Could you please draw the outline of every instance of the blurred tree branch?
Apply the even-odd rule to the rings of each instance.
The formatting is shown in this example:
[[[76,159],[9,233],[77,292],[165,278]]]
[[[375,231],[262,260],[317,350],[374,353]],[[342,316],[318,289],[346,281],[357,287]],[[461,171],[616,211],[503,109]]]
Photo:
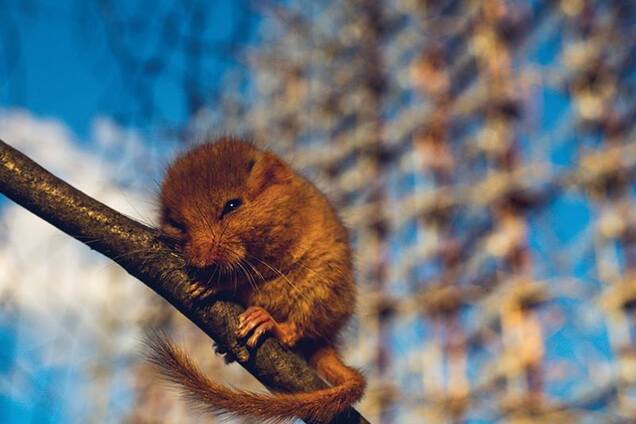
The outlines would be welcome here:
[[[184,259],[160,239],[156,230],[126,217],[76,189],[47,171],[26,156],[0,140],[0,192],[64,232],[113,260],[165,299],[216,341],[219,346],[238,359],[242,366],[267,387],[276,391],[310,391],[328,387],[302,358],[283,347],[274,338],[268,338],[250,353],[236,340],[235,333],[239,315],[244,309],[237,304],[211,295],[210,290],[191,280],[183,267]],[[355,409],[351,408],[334,419],[332,423],[368,423]]]

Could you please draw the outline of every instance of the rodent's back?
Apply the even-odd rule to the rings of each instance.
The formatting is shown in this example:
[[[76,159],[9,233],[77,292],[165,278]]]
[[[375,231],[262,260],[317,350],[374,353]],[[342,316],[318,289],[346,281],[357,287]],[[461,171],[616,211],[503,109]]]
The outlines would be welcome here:
[[[342,327],[354,311],[356,294],[349,234],[328,198],[310,181],[293,170],[293,176],[289,190],[301,200],[294,212],[295,217],[284,224],[281,229],[295,233],[297,238],[285,254],[285,260],[280,261],[281,275],[259,285],[258,289],[250,290],[245,304],[262,306],[282,322],[290,319],[301,323],[306,338],[332,343]]]

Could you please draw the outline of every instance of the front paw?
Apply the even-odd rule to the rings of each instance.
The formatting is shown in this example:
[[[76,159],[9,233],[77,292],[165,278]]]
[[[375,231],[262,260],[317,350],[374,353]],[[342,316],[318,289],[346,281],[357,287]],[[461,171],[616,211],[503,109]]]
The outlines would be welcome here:
[[[248,347],[254,347],[264,334],[273,330],[278,324],[268,312],[261,307],[255,306],[250,307],[239,316],[239,324],[237,332],[237,337],[242,339],[251,334],[246,343]]]

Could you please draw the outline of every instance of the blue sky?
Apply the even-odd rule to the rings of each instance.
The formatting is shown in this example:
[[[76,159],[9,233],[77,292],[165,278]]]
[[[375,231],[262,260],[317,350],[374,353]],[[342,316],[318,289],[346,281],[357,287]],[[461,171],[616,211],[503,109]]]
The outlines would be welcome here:
[[[3,3],[0,15],[0,93],[0,110],[23,108],[39,118],[52,118],[63,122],[74,134],[74,140],[84,145],[84,150],[100,149],[104,146],[93,145],[95,119],[103,116],[112,117],[134,113],[126,104],[133,103],[134,89],[129,82],[133,77],[123,72],[107,40],[107,31],[96,2],[70,1],[32,1],[10,0]],[[73,422],[82,404],[90,405],[81,399],[73,400],[75,412],[69,411],[66,397],[77,392],[72,388],[85,382],[86,376],[73,369],[59,366],[42,366],[31,371],[32,380],[24,382],[25,386],[0,390],[0,421],[4,423],[62,423]],[[168,72],[152,83],[151,96],[162,118],[145,121],[121,122],[125,126],[133,124],[137,132],[144,133],[163,125],[181,125],[187,116],[179,70],[183,65],[182,47],[176,46],[164,65]],[[22,327],[28,324],[10,310],[0,309],[0,358],[0,375],[21,364],[27,368],[47,362],[43,350],[36,347],[46,342],[46,335],[33,334]],[[246,15],[253,21],[244,1],[221,1],[191,2],[206,9],[206,17],[214,24],[206,25],[201,36],[212,43],[225,40],[230,36],[234,24]],[[124,48],[141,57],[161,53],[162,36],[151,28],[140,30],[137,35],[129,27]],[[127,19],[139,12],[161,19],[170,13],[174,1],[136,1],[114,0],[112,6]],[[224,72],[236,65],[231,56],[210,51],[201,65],[209,89],[214,90]],[[119,403],[112,406],[111,422],[119,422],[117,414],[126,409],[132,397],[125,391],[113,397]],[[186,34],[192,18],[181,16],[176,22],[175,33]],[[69,347],[69,355],[82,357],[90,352],[80,346]],[[121,390],[127,386],[123,383],[112,390]],[[129,69],[139,73],[139,66]],[[3,197],[0,204],[7,204]]]
[[[135,93],[129,81],[134,79],[133,75],[122,75],[119,61],[115,59],[103,16],[104,10],[97,7],[98,2],[65,1],[67,2],[10,0],[0,16],[0,35],[1,45],[10,60],[1,65],[0,106],[5,107],[23,107],[38,115],[60,119],[76,132],[80,139],[87,138],[93,118],[100,115],[114,116],[123,111],[129,111],[125,105]],[[182,47],[176,46],[171,56],[166,56],[168,72],[152,86],[154,100],[168,124],[182,123],[186,116],[180,76],[177,72],[183,65]],[[209,22],[201,36],[210,42],[227,40],[236,22],[247,15],[252,23],[254,18],[244,1],[219,1],[191,2],[204,8]],[[124,41],[122,49],[140,57],[145,57],[160,54],[164,40],[160,32],[154,28],[135,29],[124,26],[118,28]],[[157,24],[169,14],[174,3],[169,1],[131,1],[115,0],[112,7],[124,21],[138,13],[150,13]],[[215,52],[210,49],[202,66],[206,82],[212,90],[234,60],[228,55]],[[187,34],[191,16],[180,16],[175,25],[175,34]],[[157,123],[138,120],[133,123],[140,129]],[[139,67],[132,66],[132,73],[139,72]]]
[[[179,48],[165,50],[171,52],[163,69],[167,71],[147,86],[138,77],[142,63],[123,69],[108,40],[108,31],[97,7],[98,2],[70,1],[65,2],[10,0],[0,16],[0,48],[10,60],[0,64],[0,109],[25,108],[37,116],[55,118],[66,124],[74,132],[76,141],[90,143],[95,118],[124,116],[123,126],[131,125],[142,134],[158,127],[183,123],[187,115],[182,76],[184,60]],[[568,192],[538,214],[530,216],[530,240],[537,277],[547,281],[563,273],[552,266],[559,255],[567,257],[571,253],[568,249],[595,216],[594,208],[581,192]],[[553,334],[546,335],[546,360],[577,362],[580,369],[587,356],[582,339],[595,347],[594,354],[613,359],[602,317],[586,317],[584,304],[558,298],[548,312],[558,309],[566,312],[566,324]],[[71,370],[54,368],[38,370],[36,389],[44,394],[39,401],[23,402],[0,395],[0,421],[12,423],[31,422],[69,422],[62,403],[45,396],[48,391],[57,390],[60,384],[71,386],[82,379]],[[233,25],[247,13],[246,1],[222,1],[192,2],[205,8],[210,24],[204,26],[204,38],[212,44],[225,39],[232,33]],[[570,99],[564,92],[545,86],[537,89],[533,101],[542,105],[535,137],[539,138],[551,132],[563,115],[571,111]],[[157,27],[137,29],[133,27],[117,27],[124,39],[123,50],[148,59],[161,52],[168,39]],[[517,66],[535,65],[554,66],[564,42],[560,27],[551,27]],[[170,13],[173,1],[112,0],[113,8],[126,20],[137,13],[148,14],[160,20]],[[218,85],[224,72],[239,65],[228,55],[210,51],[201,65],[206,91],[211,93]],[[556,166],[568,167],[577,159],[571,140],[576,134],[566,134],[566,140],[554,140],[542,153]],[[590,246],[566,273],[579,278],[597,291],[593,254]],[[0,327],[0,370],[7,369],[16,355],[18,337],[14,327]],[[157,111],[148,121],[140,117],[130,105],[136,104],[136,83],[148,92]],[[427,323],[417,322],[414,327],[394,335],[396,347],[413,348],[413,340],[426,339]],[[570,379],[550,385],[547,390],[556,397],[568,397],[574,382]],[[183,37],[194,23],[194,13],[176,20],[174,33]],[[37,348],[19,354],[29,363],[39,363],[41,359]],[[530,147],[535,138],[522,140],[524,147]],[[471,372],[477,371],[482,364],[478,357]],[[16,317],[7,316],[0,319],[6,322]],[[96,147],[89,144],[82,147],[90,150]],[[256,34],[244,34],[249,39]]]

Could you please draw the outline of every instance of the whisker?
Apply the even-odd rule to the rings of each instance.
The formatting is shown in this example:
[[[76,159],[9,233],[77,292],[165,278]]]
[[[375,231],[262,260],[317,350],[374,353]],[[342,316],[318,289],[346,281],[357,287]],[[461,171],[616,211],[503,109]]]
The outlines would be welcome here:
[[[225,222],[221,231],[220,235],[218,237],[219,242],[222,238],[225,232],[228,227],[227,222]]]
[[[248,283],[256,290],[258,290],[258,286],[252,275],[242,263],[243,259],[235,250],[229,247],[225,246],[224,245],[224,249],[226,253],[231,255],[238,266],[246,277]]]
[[[247,252],[245,253],[254,259],[255,259],[267,267],[271,270],[276,274],[282,277],[292,289],[289,294],[297,298],[304,299],[308,299],[309,295],[303,290],[298,289],[298,287],[279,269],[271,265],[262,259]]]
[[[212,233],[213,233],[213,227],[208,219],[207,215],[201,206],[201,204],[197,202],[195,202],[195,207],[201,219],[205,225],[208,230]]]
[[[210,284],[215,275],[218,270],[218,267],[216,267],[208,279],[206,283],[207,286],[210,286]]]
[[[157,254],[156,252],[152,252],[147,248],[143,248],[141,249],[136,249],[111,257],[112,260],[115,260],[123,258],[127,256],[128,256],[144,252],[152,253],[150,254],[155,255]]]
[[[244,262],[251,268],[258,277],[264,282],[266,281],[265,277],[262,274],[247,258],[243,258]]]
[[[256,280],[256,278],[255,274],[249,273],[248,274],[250,279],[251,279],[253,286],[257,292],[260,290],[259,285]],[[241,261],[247,269],[248,266],[250,269],[254,270],[254,268],[243,258]]]
[[[255,283],[252,279],[249,273],[246,268],[242,264],[240,260],[237,263],[237,265],[241,270],[245,276],[248,282],[254,289],[258,291],[258,288]]]
[[[322,274],[317,271],[316,271],[300,261],[296,261],[294,264],[295,266],[299,266],[317,275],[321,275]],[[248,246],[252,246],[254,245],[253,243],[245,242],[244,243]]]
[[[296,265],[300,266],[309,271],[317,275],[320,275],[320,273],[316,271],[304,264],[300,262],[295,262],[295,266]]]
[[[278,269],[272,266],[266,262],[259,258],[247,252],[246,253],[246,254],[260,262],[271,270],[279,275],[295,290],[297,289],[295,285],[289,280],[289,278]]]

